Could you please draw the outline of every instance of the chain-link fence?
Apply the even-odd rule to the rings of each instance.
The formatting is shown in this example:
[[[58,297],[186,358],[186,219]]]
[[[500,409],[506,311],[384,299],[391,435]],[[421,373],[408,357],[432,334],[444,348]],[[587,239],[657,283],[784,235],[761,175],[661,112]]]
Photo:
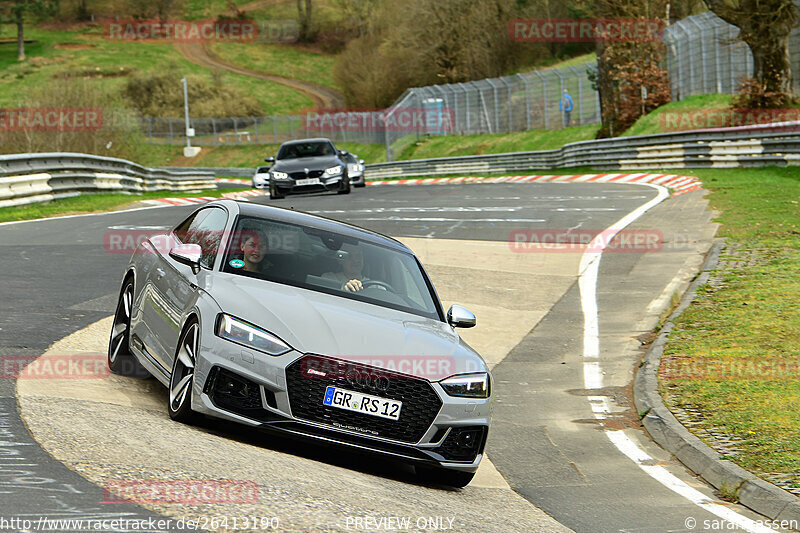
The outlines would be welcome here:
[[[672,95],[674,101],[701,94],[736,94],[743,78],[753,76],[753,56],[746,43],[739,39],[739,28],[726,22],[710,11],[681,20],[665,29],[663,39],[667,47],[667,66],[670,76]],[[800,94],[800,28],[796,28],[790,35],[789,44],[791,71],[794,76],[793,91],[796,96]]]
[[[734,94],[737,90],[742,78],[753,73],[753,59],[749,47],[742,41],[738,39],[739,28],[729,24],[711,12],[707,12],[681,20],[665,29],[663,39],[667,49],[667,68],[669,72],[672,92],[672,100],[677,101],[691,96],[703,94]]]
[[[394,115],[424,113],[428,120],[426,124],[412,131],[387,124],[386,139],[387,148],[397,145],[402,148],[403,140],[414,139],[426,134],[460,135],[506,133],[538,129],[560,129],[566,127],[600,123],[599,97],[590,80],[590,74],[596,71],[596,63],[587,63],[582,65],[534,71],[504,77],[408,89],[389,110],[387,114],[390,118]]]
[[[194,118],[189,121],[195,133],[192,145],[213,146],[236,144],[278,144],[288,140],[311,137],[328,137],[334,141],[386,145],[387,160],[392,160],[408,146],[423,136],[509,133],[534,129],[556,129],[600,123],[600,100],[591,80],[597,67],[595,62],[579,65],[533,71],[504,77],[407,89],[389,109],[283,116],[236,118]],[[709,12],[681,20],[665,29],[663,39],[667,48],[666,67],[669,72],[673,102],[699,94],[735,94],[743,77],[753,75],[753,60],[749,47],[738,38],[739,29]],[[186,144],[184,119],[143,118],[142,127],[152,143]],[[790,35],[790,57],[793,73],[800,73],[800,27]],[[794,93],[800,95],[800,82],[794,84]]]
[[[352,142],[362,144],[384,144],[384,136],[381,126],[372,125],[376,122],[369,113],[350,112],[331,115],[316,115],[312,113],[305,115],[232,118],[190,118],[189,124],[194,130],[194,135],[191,139],[192,145],[201,146],[279,144],[289,140],[313,137],[327,137],[336,142]],[[151,143],[179,145],[186,144],[186,127],[185,120],[181,118],[160,118],[144,117],[141,121],[141,128]]]

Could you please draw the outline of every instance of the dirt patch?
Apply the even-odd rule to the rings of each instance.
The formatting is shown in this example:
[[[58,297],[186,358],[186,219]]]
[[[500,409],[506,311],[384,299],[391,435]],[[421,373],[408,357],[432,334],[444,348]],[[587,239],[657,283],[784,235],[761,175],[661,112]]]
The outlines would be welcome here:
[[[97,46],[93,44],[81,43],[58,43],[54,45],[55,49],[82,50],[95,48]]]
[[[608,415],[603,419],[582,419],[572,420],[576,423],[589,424],[596,424],[598,429],[620,430],[629,429],[644,429],[634,407],[633,400],[633,380],[623,387],[606,387],[598,389],[574,389],[566,391],[571,395],[588,397],[592,396],[605,397],[609,399],[610,406],[623,409],[623,411]]]

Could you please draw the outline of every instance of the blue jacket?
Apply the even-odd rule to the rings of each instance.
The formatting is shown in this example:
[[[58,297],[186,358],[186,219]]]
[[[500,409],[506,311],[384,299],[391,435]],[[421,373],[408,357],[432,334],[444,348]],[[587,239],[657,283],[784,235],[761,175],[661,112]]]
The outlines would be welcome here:
[[[559,112],[567,112],[572,111],[573,107],[573,101],[571,97],[568,93],[565,93],[560,100],[559,105]]]

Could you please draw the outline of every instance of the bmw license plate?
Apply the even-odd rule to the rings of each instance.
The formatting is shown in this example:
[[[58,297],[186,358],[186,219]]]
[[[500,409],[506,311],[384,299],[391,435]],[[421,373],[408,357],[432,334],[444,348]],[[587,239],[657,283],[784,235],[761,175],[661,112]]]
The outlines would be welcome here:
[[[315,185],[320,184],[320,180],[317,178],[309,178],[305,179],[300,179],[296,180],[295,184],[299,186],[310,185]]]
[[[361,393],[332,386],[327,386],[323,400],[323,405],[331,406],[346,410],[368,414],[393,420],[399,420],[400,413],[402,406],[402,402]]]

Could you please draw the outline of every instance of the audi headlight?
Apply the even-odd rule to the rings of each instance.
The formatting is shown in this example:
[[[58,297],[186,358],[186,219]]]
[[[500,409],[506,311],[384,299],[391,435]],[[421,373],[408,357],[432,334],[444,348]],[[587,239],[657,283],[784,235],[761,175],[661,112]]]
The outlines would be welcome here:
[[[456,397],[479,398],[489,398],[489,393],[490,381],[488,373],[473,374],[458,375],[447,378],[439,382],[448,395]]]
[[[334,166],[336,167],[331,167],[326,169],[325,172],[326,175],[334,175],[338,174],[342,172],[343,168],[342,166]]]
[[[276,336],[256,326],[226,314],[222,314],[218,317],[216,332],[217,336],[230,341],[256,350],[261,351],[273,356],[279,356],[292,350],[289,346]]]
[[[281,180],[283,179],[287,179],[289,177],[287,173],[278,171],[272,171],[271,174],[273,178]]]

